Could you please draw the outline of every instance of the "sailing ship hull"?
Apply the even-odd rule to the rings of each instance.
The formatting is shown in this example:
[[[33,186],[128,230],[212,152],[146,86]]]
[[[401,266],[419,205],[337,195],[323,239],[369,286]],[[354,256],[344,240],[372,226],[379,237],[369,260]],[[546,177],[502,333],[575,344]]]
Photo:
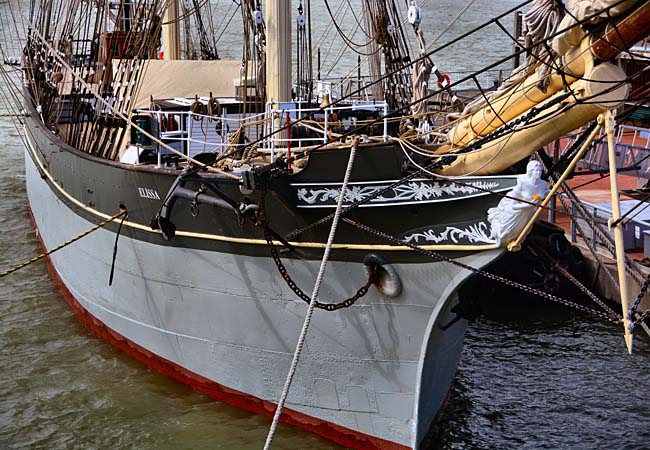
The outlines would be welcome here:
[[[34,221],[44,248],[49,249],[85,231],[101,220],[96,209],[101,207],[110,216],[120,203],[129,207],[130,215],[119,237],[114,281],[108,286],[118,223],[111,224],[50,256],[51,270],[80,319],[93,331],[151,367],[226,402],[256,412],[272,414],[284,382],[307,307],[286,285],[258,232],[254,240],[197,233],[177,233],[177,239],[165,242],[158,233],[130,218],[150,215],[148,201],[159,206],[161,194],[175,177],[164,173],[142,173],[114,167],[71,152],[41,125],[28,119],[26,161],[27,191]],[[345,445],[360,448],[418,448],[429,426],[442,407],[460,357],[466,322],[454,313],[458,288],[472,273],[445,262],[413,258],[413,251],[388,252],[402,285],[403,293],[394,299],[373,288],[351,307],[332,312],[316,310],[283,418]],[[374,246],[368,245],[350,253],[342,250],[333,253],[319,300],[335,302],[350,297],[367,278],[359,254],[367,254]],[[282,258],[295,283],[308,290],[315,280],[320,262],[319,258]],[[459,260],[474,267],[483,267],[500,256],[500,249],[453,253]],[[441,208],[451,215],[449,205]]]

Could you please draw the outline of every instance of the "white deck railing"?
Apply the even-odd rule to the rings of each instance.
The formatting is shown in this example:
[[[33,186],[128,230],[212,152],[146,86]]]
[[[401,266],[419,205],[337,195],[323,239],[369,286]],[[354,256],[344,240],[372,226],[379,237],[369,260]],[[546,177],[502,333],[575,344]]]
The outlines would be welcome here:
[[[222,153],[226,148],[247,147],[252,142],[259,142],[260,151],[269,152],[273,161],[278,152],[285,153],[293,149],[327,143],[330,138],[329,131],[334,115],[346,112],[347,120],[338,122],[353,127],[357,125],[357,119],[353,116],[355,111],[374,112],[380,122],[383,121],[383,137],[385,141],[388,136],[388,106],[386,102],[360,102],[339,106],[330,106],[324,109],[318,108],[304,108],[305,103],[293,102],[279,105],[267,103],[264,113],[242,115],[238,114],[226,114],[227,108],[218,116],[198,114],[185,110],[167,110],[139,109],[134,112],[138,116],[147,116],[154,119],[157,129],[151,131],[155,134],[166,144],[178,151],[192,157],[200,153]],[[157,146],[158,164],[162,165],[162,156],[171,152],[163,146]],[[244,143],[230,142],[235,132],[243,132],[245,136]],[[302,132],[297,136],[291,136],[291,130],[296,130],[297,124]]]
[[[315,145],[328,142],[329,138],[328,134],[333,114],[342,112],[367,111],[381,112],[383,123],[383,139],[388,140],[388,106],[386,102],[362,102],[341,106],[329,106],[325,109],[317,108],[302,108],[302,103],[298,102],[294,104],[286,104],[282,107],[271,103],[266,104],[267,129],[266,138],[264,142],[266,148],[271,150],[271,159],[275,159],[276,150],[280,147],[284,149],[299,148],[308,145]],[[305,128],[313,132],[312,136],[302,136],[297,138],[281,130],[292,128],[287,126],[287,121],[291,122],[300,121]],[[356,120],[350,120],[345,124],[352,126],[356,125]]]

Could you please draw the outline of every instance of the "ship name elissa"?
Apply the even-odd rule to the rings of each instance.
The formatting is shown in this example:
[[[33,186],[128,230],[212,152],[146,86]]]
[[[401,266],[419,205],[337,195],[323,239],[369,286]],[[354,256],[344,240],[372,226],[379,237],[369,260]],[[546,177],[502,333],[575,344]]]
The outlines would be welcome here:
[[[138,187],[138,191],[141,198],[160,200],[160,197],[156,190],[148,188],[144,188]]]

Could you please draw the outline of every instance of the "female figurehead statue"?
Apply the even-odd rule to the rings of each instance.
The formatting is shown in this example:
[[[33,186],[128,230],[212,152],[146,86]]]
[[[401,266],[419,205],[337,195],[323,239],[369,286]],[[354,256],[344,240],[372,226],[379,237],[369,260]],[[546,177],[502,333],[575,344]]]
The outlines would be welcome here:
[[[498,246],[506,245],[511,241],[517,238],[532,217],[536,208],[534,204],[538,203],[545,197],[549,190],[545,181],[541,179],[542,171],[542,166],[540,162],[533,160],[527,164],[526,173],[517,177],[517,184],[508,195],[501,200],[497,206],[488,210],[488,218],[492,231],[492,236],[497,242]],[[523,202],[516,199],[525,200]]]

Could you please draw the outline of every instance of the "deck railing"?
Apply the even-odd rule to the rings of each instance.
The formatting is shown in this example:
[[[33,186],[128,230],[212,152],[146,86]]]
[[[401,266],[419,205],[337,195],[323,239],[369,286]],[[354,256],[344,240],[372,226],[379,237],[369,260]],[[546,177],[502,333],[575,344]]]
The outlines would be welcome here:
[[[329,106],[324,109],[318,108],[303,108],[303,103],[298,103],[280,105],[270,103],[266,104],[267,130],[264,146],[271,151],[271,159],[274,160],[279,146],[288,152],[292,148],[298,148],[308,145],[326,144],[330,138],[329,132],[333,116],[342,112],[368,111],[380,113],[383,119],[383,139],[388,140],[388,106],[386,102],[359,102],[351,105],[335,106]],[[282,131],[292,129],[289,124],[299,120],[301,125],[312,133],[308,135],[292,136],[290,131]],[[356,120],[348,120],[345,125],[356,126]],[[310,120],[302,120],[308,117]]]
[[[135,121],[144,117],[145,125],[152,134],[156,135],[168,146],[179,152],[192,157],[200,153],[221,153],[227,149],[233,150],[250,146],[250,144],[259,141],[258,151],[269,154],[272,162],[279,152],[286,153],[293,149],[327,143],[331,138],[330,131],[335,115],[344,112],[348,118],[344,121],[337,121],[336,125],[357,126],[354,112],[372,113],[379,121],[383,121],[383,140],[388,138],[388,107],[386,102],[361,102],[340,106],[330,106],[324,109],[318,108],[304,108],[303,103],[295,102],[279,105],[267,104],[264,113],[241,115],[237,113],[228,114],[225,107],[220,115],[206,115],[184,110],[171,110],[139,109],[135,111]],[[158,165],[162,165],[163,155],[172,153],[166,146],[154,145],[151,140],[143,138],[139,143],[137,138],[130,143],[136,147],[156,149]],[[300,126],[288,126],[298,121]]]
[[[615,164],[618,171],[624,171],[629,175],[650,179],[650,130],[646,128],[624,125],[618,127],[615,143],[616,159]],[[578,164],[580,168],[598,171],[609,171],[609,159],[606,139],[602,137]],[[563,149],[567,148],[574,143],[579,133],[567,136],[561,140]]]

